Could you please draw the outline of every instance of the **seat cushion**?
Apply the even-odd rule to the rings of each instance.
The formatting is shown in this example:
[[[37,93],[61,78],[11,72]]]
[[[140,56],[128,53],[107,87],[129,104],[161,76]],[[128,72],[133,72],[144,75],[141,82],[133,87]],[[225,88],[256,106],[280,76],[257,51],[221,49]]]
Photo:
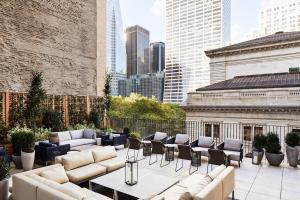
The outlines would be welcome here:
[[[66,172],[68,177],[71,182],[75,183],[79,183],[83,181],[87,180],[100,175],[106,173],[106,168],[100,165],[94,163],[75,169],[71,170]]]
[[[110,198],[105,196],[98,193],[92,191],[85,188],[82,189],[83,193],[88,197],[83,199],[84,200],[113,200]]]
[[[201,151],[201,156],[205,156],[208,157],[209,156],[208,149],[210,148],[204,147],[194,147],[193,150],[197,151]]]
[[[67,176],[63,167],[61,166],[59,167],[57,167],[52,169],[46,170],[41,172],[40,176],[49,180],[51,180],[61,184],[69,181],[68,177]]]
[[[121,168],[125,166],[125,159],[119,157],[115,157],[115,158],[110,159],[99,162],[98,164],[102,166],[106,167],[108,173],[109,172],[110,172]]]
[[[91,129],[84,129],[83,134],[83,138],[90,139],[95,139],[96,133]]]
[[[175,143],[176,144],[184,144],[189,141],[189,136],[186,134],[176,134]]]
[[[41,185],[41,186],[38,187],[35,193],[35,195],[37,198],[37,200],[71,200],[77,200],[77,199],[70,196],[69,195],[52,188],[49,188],[51,187]],[[22,199],[26,200],[24,199],[26,198],[22,198]],[[31,198],[30,200],[32,200]],[[27,197],[26,199],[27,200]]]
[[[187,192],[187,188],[181,187],[177,185],[175,185],[173,186],[161,194],[151,199],[152,200],[179,200],[180,196],[184,193]]]
[[[226,166],[225,165],[221,165],[219,166],[213,170],[208,173],[208,175],[211,179],[215,179],[220,173],[226,169]]]
[[[96,140],[94,139],[87,139],[83,138],[81,139],[77,139],[71,140],[60,142],[60,145],[69,144],[70,144],[70,147],[74,147],[83,145],[92,144],[96,144]]]
[[[57,132],[58,138],[59,138],[59,142],[61,142],[71,140],[71,136],[69,131],[64,131],[62,132]]]
[[[35,174],[29,174],[28,177],[34,180],[39,182],[39,183],[43,184],[52,188],[59,187],[60,184],[58,182],[48,179],[45,178]]]
[[[161,132],[156,132],[154,136],[154,140],[153,138],[154,141],[158,141],[162,140],[167,137],[167,133]]]
[[[64,156],[63,158],[62,156],[62,163],[64,167],[66,170],[70,170],[87,165],[93,163],[94,163],[94,158],[92,152],[88,151],[86,151],[84,152],[76,153]]]
[[[241,147],[242,143],[242,141],[238,139],[225,139],[224,144],[224,149],[226,150],[239,151]]]
[[[81,193],[83,192],[82,189],[84,189],[79,186],[71,182],[66,182],[68,183],[61,184],[64,186],[71,189]]]
[[[70,131],[70,133],[72,140],[76,139],[80,139],[83,138],[83,129],[79,130],[74,130]]]
[[[116,157],[117,157],[117,153],[115,149],[116,148],[107,147],[109,148],[104,148],[92,150],[92,153],[94,157],[96,163],[99,162],[109,159]]]
[[[212,137],[201,137],[203,136],[199,137],[198,142],[198,146],[203,147],[209,148],[213,143],[214,141]]]
[[[207,178],[207,176],[202,174],[193,174],[179,182],[177,185],[183,187],[188,188],[193,186],[194,185],[202,183],[202,180],[206,180]]]
[[[239,161],[240,161],[240,152],[238,151],[234,151],[224,150],[224,152],[225,154],[230,156],[230,160]]]

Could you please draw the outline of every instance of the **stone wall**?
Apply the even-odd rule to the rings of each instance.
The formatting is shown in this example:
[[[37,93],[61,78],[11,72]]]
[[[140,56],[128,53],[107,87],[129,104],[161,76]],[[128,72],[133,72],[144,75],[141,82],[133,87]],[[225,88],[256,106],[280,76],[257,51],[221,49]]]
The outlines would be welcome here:
[[[49,94],[91,95],[96,95],[98,90],[97,85],[97,46],[97,0],[0,0],[0,91],[8,91],[17,92],[26,91],[30,82],[31,70],[37,70],[43,72],[44,78],[44,87]]]

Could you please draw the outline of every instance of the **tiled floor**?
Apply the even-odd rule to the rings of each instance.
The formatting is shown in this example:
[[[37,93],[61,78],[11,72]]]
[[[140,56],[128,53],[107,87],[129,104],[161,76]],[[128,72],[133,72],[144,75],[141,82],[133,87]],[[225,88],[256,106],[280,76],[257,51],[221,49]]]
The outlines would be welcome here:
[[[235,183],[235,199],[244,200],[300,200],[300,167],[296,168],[291,168],[286,164],[282,164],[281,167],[275,167],[269,166],[264,160],[264,164],[260,166],[252,165],[251,163],[251,159],[245,157],[240,169],[234,161],[232,164],[236,164],[235,167],[236,182]],[[152,165],[149,165],[149,156],[146,159],[139,161],[139,166],[142,167],[153,170],[153,173],[156,173],[168,176],[176,177],[180,180],[183,179],[189,175],[189,162],[184,160],[184,165],[182,170],[175,172],[176,160],[171,162],[170,164],[162,168],[159,166],[160,162],[158,162]],[[205,156],[202,160],[202,164],[199,169],[196,173],[200,173],[205,174],[207,169],[207,164]],[[117,151],[119,155],[125,158],[126,157],[127,149],[121,149]],[[159,160],[162,157],[158,156]],[[21,172],[19,171],[13,171],[16,172]],[[155,159],[155,156],[152,158]]]

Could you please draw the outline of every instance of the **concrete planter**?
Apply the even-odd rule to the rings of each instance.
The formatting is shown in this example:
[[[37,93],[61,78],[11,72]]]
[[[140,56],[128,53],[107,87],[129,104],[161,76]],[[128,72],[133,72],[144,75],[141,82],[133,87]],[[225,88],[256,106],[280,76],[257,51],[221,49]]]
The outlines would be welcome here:
[[[29,153],[21,151],[21,157],[23,169],[26,171],[32,170],[34,164],[35,152]]]
[[[270,165],[275,166],[279,166],[283,160],[284,158],[284,154],[280,153],[281,154],[274,154],[266,152],[266,158],[268,161]]]
[[[298,161],[298,149],[299,148],[295,147],[286,146],[286,153],[289,164],[289,165],[293,167],[297,167]]]
[[[0,200],[8,200],[8,195],[9,185],[9,181],[7,177],[6,179],[5,179],[1,181],[0,182]]]
[[[12,155],[12,160],[15,165],[16,168],[18,169],[22,169],[22,163],[21,156],[18,156]]]

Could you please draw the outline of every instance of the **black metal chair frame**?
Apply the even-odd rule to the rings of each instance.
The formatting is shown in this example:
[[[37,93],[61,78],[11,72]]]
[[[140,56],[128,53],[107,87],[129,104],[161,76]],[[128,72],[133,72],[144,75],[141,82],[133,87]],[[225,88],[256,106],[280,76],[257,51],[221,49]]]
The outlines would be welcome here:
[[[128,138],[129,142],[129,144],[127,152],[126,158],[129,159],[133,157],[135,159],[133,160],[140,161],[146,159],[146,158],[144,155],[143,158],[139,159],[138,158],[139,153],[140,149],[142,149],[141,145],[142,147],[142,145],[141,141],[138,139],[132,138]],[[132,149],[134,153],[134,155],[130,157],[129,154],[129,150]],[[137,143],[132,143],[133,141]],[[129,147],[133,146],[132,147],[132,148]],[[136,153],[137,150],[137,155]]]
[[[222,151],[224,150],[213,149],[209,149],[208,152],[209,152],[209,156],[207,166],[207,174],[208,172],[209,163],[211,166],[211,171],[212,169],[212,165],[220,165],[224,164],[224,165],[228,166],[228,161],[230,158],[230,156],[226,156],[226,154]],[[214,154],[212,152],[220,154],[221,155],[217,155],[220,157],[212,157],[211,154]]]
[[[163,158],[165,154],[166,148],[162,142],[160,141],[151,141],[152,147],[152,152],[150,156],[149,163],[149,165],[151,165],[157,162],[158,162],[158,154],[162,154],[161,155],[160,167],[162,167],[166,166],[170,164],[170,161],[166,162],[168,163],[163,165],[163,160],[164,160]],[[157,159],[153,162],[151,162],[152,154],[155,154],[156,158]]]
[[[238,161],[238,165],[240,168],[240,163],[243,162],[243,153],[244,155],[243,143],[242,143],[239,151],[240,153],[240,161]],[[225,142],[224,142],[217,146],[217,149],[222,150],[227,150],[225,149],[224,148]],[[229,160],[229,165],[230,163],[230,158]]]
[[[178,145],[178,151],[179,151],[176,163],[175,172],[177,172],[183,168],[183,160],[190,160],[189,175],[193,174],[194,172],[198,171],[199,165],[197,165],[197,169],[191,172],[192,164],[192,150],[190,146],[188,145]],[[182,167],[178,168],[178,162],[180,158],[182,161],[181,166]]]

